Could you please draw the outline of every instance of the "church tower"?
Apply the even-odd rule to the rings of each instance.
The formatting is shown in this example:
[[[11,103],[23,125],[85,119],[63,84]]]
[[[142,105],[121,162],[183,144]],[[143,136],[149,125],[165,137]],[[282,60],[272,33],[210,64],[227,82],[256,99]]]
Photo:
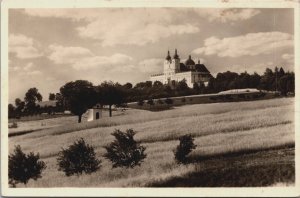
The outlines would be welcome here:
[[[180,59],[178,54],[177,53],[177,49],[175,49],[175,53],[173,57],[172,64],[172,68],[174,71],[174,73],[176,73],[180,71]]]
[[[172,61],[172,58],[171,58],[169,50],[168,49],[168,53],[165,59],[164,64],[164,73],[167,74],[165,73],[170,73],[172,69],[171,70],[172,66],[171,68]]]

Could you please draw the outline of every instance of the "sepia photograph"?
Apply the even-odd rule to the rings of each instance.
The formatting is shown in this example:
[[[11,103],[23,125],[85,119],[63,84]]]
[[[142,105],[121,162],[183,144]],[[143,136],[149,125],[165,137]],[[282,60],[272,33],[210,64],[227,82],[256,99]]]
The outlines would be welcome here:
[[[296,140],[300,138],[296,132],[297,118],[296,79],[299,60],[296,55],[299,51],[296,44],[299,34],[298,28],[299,4],[291,1],[283,6],[274,6],[270,3],[256,8],[255,3],[245,6],[227,5],[228,1],[216,1],[212,6],[202,5],[197,1],[162,4],[162,1],[155,1],[153,6],[130,3],[126,7],[111,0],[97,6],[40,6],[6,6],[4,15],[7,20],[1,24],[7,30],[2,35],[2,58],[7,61],[1,65],[1,177],[2,195],[33,195],[40,190],[42,196],[53,191],[53,196],[72,195],[80,189],[93,188],[89,193],[98,192],[97,196],[109,195],[100,191],[109,189],[111,195],[126,196],[132,195],[153,196],[156,189],[160,196],[171,195],[184,187],[182,193],[173,196],[188,195],[201,196],[202,189],[215,191],[213,195],[235,196],[235,189],[262,189],[262,197],[264,189],[282,189],[299,195],[296,171]],[[148,194],[137,193],[145,188]],[[219,189],[231,190],[227,194]]]

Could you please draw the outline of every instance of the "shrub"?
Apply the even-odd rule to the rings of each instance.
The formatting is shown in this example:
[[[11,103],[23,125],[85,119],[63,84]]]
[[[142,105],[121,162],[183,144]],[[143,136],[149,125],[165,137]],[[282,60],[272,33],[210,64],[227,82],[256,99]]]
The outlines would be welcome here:
[[[175,160],[179,163],[187,163],[187,156],[190,152],[196,148],[196,146],[193,141],[194,141],[194,138],[190,134],[188,135],[184,135],[180,137],[179,138],[180,143],[176,148],[175,152],[174,150]]]
[[[17,122],[13,122],[12,124],[9,124],[8,128],[18,128],[18,126]]]
[[[85,143],[84,139],[82,138],[72,143],[74,144],[70,145],[68,149],[63,149],[59,152],[57,160],[59,168],[58,170],[60,171],[64,171],[66,176],[68,176],[76,174],[78,175],[84,173],[82,172],[89,174],[99,169],[101,161],[97,159],[96,160],[96,155],[93,147]]]
[[[43,171],[46,167],[46,166],[44,162],[39,160],[40,158],[38,152],[36,155],[32,152],[28,153],[30,154],[25,154],[22,150],[19,144],[18,146],[16,146],[13,154],[9,155],[9,163],[8,161],[9,169],[8,173],[9,179],[9,184],[13,187],[15,187],[17,183],[24,183],[25,185],[28,183],[29,179],[33,179],[36,180],[41,177],[42,170]]]
[[[125,133],[119,130],[115,130],[112,134],[115,138],[115,140],[109,144],[110,145],[103,147],[105,148],[107,152],[104,156],[106,158],[110,160],[113,164],[113,168],[120,167],[132,168],[137,165],[140,165],[146,157],[145,151],[145,147],[142,146],[134,140],[133,135],[134,137],[135,133],[132,129],[127,129]]]
[[[149,99],[147,102],[147,104],[152,105],[154,105],[154,103],[153,99]]]
[[[143,106],[144,102],[143,100],[139,100],[138,103],[139,106]]]
[[[165,103],[170,105],[173,104],[173,100],[169,98],[166,98],[165,101]]]
[[[159,104],[164,104],[164,102],[160,99],[158,99],[157,102]]]
[[[183,97],[181,100],[182,103],[186,102],[186,98]]]

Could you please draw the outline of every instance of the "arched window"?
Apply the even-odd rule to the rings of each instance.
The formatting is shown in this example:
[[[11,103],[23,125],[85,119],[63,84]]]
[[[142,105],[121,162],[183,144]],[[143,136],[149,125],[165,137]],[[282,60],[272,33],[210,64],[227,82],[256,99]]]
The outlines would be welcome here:
[[[100,113],[98,112],[96,112],[96,119],[99,119],[100,117]]]

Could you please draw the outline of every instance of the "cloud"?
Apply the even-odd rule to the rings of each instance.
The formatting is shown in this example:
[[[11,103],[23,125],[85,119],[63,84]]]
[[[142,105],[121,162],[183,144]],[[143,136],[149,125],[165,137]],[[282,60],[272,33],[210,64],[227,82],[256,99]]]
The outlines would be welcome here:
[[[84,38],[90,38],[98,40],[102,46],[114,46],[119,44],[124,45],[136,45],[140,46],[159,41],[160,39],[169,37],[173,35],[192,34],[200,31],[200,28],[188,22],[184,22],[179,24],[174,21],[175,17],[172,11],[165,9],[155,10],[155,14],[149,9],[124,9],[112,12],[105,11],[95,20],[86,25],[77,28],[80,36]]]
[[[23,69],[26,71],[28,71],[33,67],[33,63],[31,62],[27,64],[26,65]]]
[[[89,49],[80,47],[67,47],[55,44],[56,45],[50,45],[49,48],[51,52],[48,58],[57,64],[62,64],[71,65],[74,69],[79,70],[85,70],[99,67],[106,68],[107,70],[116,69],[112,67],[120,67],[126,65],[128,65],[133,59],[133,58],[129,56],[124,54],[116,53],[110,56],[98,56],[92,53]]]
[[[11,64],[9,65],[10,71],[11,72],[15,72],[14,75],[17,75],[15,74],[22,76],[31,76],[35,75],[34,76],[42,74],[42,72],[38,70],[34,70],[35,64],[31,62],[28,63],[24,66],[16,66]]]
[[[27,72],[27,75],[38,75],[42,74],[42,72],[38,70],[33,70],[35,71],[31,71]]]
[[[71,19],[75,21],[86,20],[92,20],[97,17],[99,10],[97,12],[97,9],[87,9],[81,8],[73,9],[42,9],[38,8],[38,9],[31,8],[29,9],[24,9],[24,13],[30,16],[41,17],[45,17],[64,18]]]
[[[27,59],[39,57],[43,55],[36,47],[37,43],[37,41],[33,40],[33,39],[21,34],[10,34],[9,37],[9,52],[14,53],[18,59]]]
[[[187,14],[186,9],[150,8],[107,8],[103,9],[26,9],[25,13],[32,16],[64,18],[69,19],[75,22],[82,21],[86,23],[80,23],[79,27],[76,28],[79,35],[83,38],[95,39],[103,46],[128,45],[136,45],[140,46],[159,41],[160,39],[169,37],[175,35],[192,34],[200,31],[199,27],[194,24],[197,22],[192,23],[191,20],[184,17],[180,17],[181,14]],[[177,21],[181,19],[181,23]]]
[[[261,12],[257,9],[204,9],[198,10],[196,9],[197,14],[202,17],[208,18],[208,20],[212,22],[213,21],[221,22],[223,23],[240,21],[247,20],[259,14]]]
[[[275,51],[283,50],[284,49],[293,47],[293,36],[287,33],[277,32],[261,32],[259,33],[251,33],[244,35],[235,37],[231,37],[220,39],[216,37],[210,37],[204,41],[204,47],[193,50],[193,53],[197,54],[212,55],[217,55],[220,57],[238,57],[242,56],[249,55],[253,56],[263,54],[269,54]]]
[[[83,58],[92,57],[93,57],[93,55],[90,50],[85,48],[79,47],[65,47],[60,45],[54,44],[49,46],[49,49],[51,52],[50,56],[48,58],[57,64],[70,64],[78,61]]]
[[[153,58],[151,59],[146,59],[142,61],[139,62],[138,65],[139,70],[144,73],[150,73],[154,74],[157,73],[161,73],[163,71],[164,59]]]
[[[290,64],[294,64],[294,54],[286,54],[288,53],[282,55],[282,59],[286,61],[286,62]]]

